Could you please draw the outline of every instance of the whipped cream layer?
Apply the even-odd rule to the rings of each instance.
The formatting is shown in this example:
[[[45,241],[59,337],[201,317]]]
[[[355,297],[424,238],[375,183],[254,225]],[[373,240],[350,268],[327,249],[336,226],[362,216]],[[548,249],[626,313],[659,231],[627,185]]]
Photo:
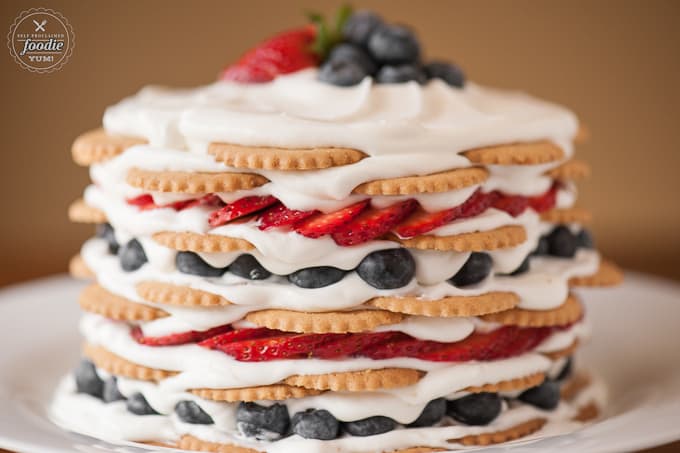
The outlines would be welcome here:
[[[278,77],[273,82],[264,84],[242,84],[220,81],[207,86],[184,90],[149,87],[109,108],[104,115],[104,126],[108,132],[146,138],[154,146],[203,151],[207,143],[218,142],[291,148],[296,147],[340,146],[358,149],[372,156],[426,152],[453,154],[469,149],[496,144],[542,140],[550,140],[563,147],[568,155],[578,126],[576,117],[565,108],[519,93],[487,88],[469,82],[464,89],[453,88],[438,79],[421,86],[414,82],[395,84],[374,84],[370,77],[354,87],[336,87],[316,80],[316,68]]]
[[[572,421],[582,407],[592,402],[602,408],[606,401],[607,391],[600,380],[596,380],[583,390],[571,401],[562,401],[554,411],[546,411],[524,404],[505,405],[500,415],[487,426],[469,426],[453,423],[448,418],[438,426],[423,428],[399,428],[384,434],[367,437],[343,436],[330,442],[306,439],[293,435],[274,442],[266,442],[247,440],[233,433],[225,432],[218,427],[233,424],[234,418],[233,410],[228,409],[229,405],[201,400],[201,406],[213,416],[214,425],[195,425],[184,423],[174,414],[138,416],[126,411],[125,402],[105,403],[88,395],[75,393],[75,384],[72,376],[67,376],[61,382],[49,411],[51,419],[66,429],[90,435],[110,441],[157,441],[174,442],[186,433],[207,441],[238,445],[272,453],[281,453],[293,451],[303,453],[324,453],[330,451],[341,453],[373,453],[377,451],[389,451],[410,446],[426,446],[450,449],[464,448],[461,444],[449,440],[482,433],[500,431],[536,418],[547,419],[548,425],[541,430],[525,439],[565,433],[582,427],[583,423]],[[120,379],[120,388],[123,393],[142,390],[149,402],[153,399],[154,385]],[[353,406],[364,406],[364,400],[357,400]],[[186,400],[196,400],[192,395],[186,394]]]
[[[537,352],[526,353],[517,357],[495,361],[454,363],[435,362],[412,358],[397,358],[378,360],[363,358],[350,358],[341,360],[297,359],[257,362],[241,362],[222,352],[205,348],[195,344],[161,347],[144,346],[136,342],[130,334],[130,327],[123,323],[112,321],[94,314],[86,314],[81,318],[80,329],[88,344],[103,347],[117,355],[137,364],[153,368],[180,372],[174,376],[160,382],[168,391],[182,391],[194,388],[239,388],[273,384],[293,375],[304,375],[388,368],[409,368],[428,372],[418,383],[404,390],[383,390],[389,393],[397,392],[404,399],[412,403],[426,403],[432,399],[457,392],[467,387],[483,385],[526,376],[537,372],[550,370],[551,361]],[[549,342],[553,336],[567,332],[573,340],[584,340],[588,332],[581,322],[566,330],[553,333],[544,342]]]

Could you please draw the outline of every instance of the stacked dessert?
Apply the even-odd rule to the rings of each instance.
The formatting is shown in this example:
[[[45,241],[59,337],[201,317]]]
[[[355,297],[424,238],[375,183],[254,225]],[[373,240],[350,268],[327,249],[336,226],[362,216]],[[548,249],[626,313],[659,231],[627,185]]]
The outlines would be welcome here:
[[[442,61],[423,64],[419,42],[408,28],[388,24],[372,13],[341,14],[333,31],[322,22],[278,35],[249,52],[211,85],[183,90],[150,87],[106,110],[103,128],[80,136],[72,146],[76,163],[90,166],[92,184],[70,210],[71,220],[98,224],[96,237],[88,241],[71,264],[72,274],[94,280],[81,294],[83,361],[59,386],[52,409],[53,418],[64,427],[112,441],[134,441],[211,452],[425,452],[507,441],[535,433],[573,429],[596,415],[603,402],[601,387],[586,375],[572,372],[572,355],[588,336],[583,307],[574,287],[616,284],[622,277],[616,266],[601,259],[586,228],[590,213],[575,206],[575,179],[588,174],[587,164],[573,159],[573,142],[579,138],[578,120],[567,109],[522,94],[494,90],[466,82],[459,67]]]

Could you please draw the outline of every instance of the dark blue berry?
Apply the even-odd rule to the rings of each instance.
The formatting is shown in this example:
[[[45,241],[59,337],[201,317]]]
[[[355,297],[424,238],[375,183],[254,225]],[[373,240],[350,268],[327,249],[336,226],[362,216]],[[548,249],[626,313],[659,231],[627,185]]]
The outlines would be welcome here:
[[[383,23],[380,17],[371,11],[358,11],[350,16],[343,26],[342,32],[344,39],[357,45],[366,46],[366,45],[371,34]]]
[[[217,268],[213,267],[207,263],[196,253],[186,251],[177,253],[175,261],[177,269],[182,273],[207,277],[220,277],[226,272],[226,268]]]
[[[573,357],[569,357],[564,365],[558,374],[553,380],[557,382],[562,382],[572,376],[573,370]]]
[[[108,223],[107,223],[97,225],[96,236],[100,238],[105,239],[108,244],[108,249],[110,254],[117,255],[120,246],[116,239],[113,227]]]
[[[447,414],[455,420],[467,425],[486,425],[492,422],[500,414],[502,407],[502,398],[496,393],[473,393],[457,399],[448,401],[447,406]]]
[[[132,239],[120,249],[118,255],[120,260],[121,268],[127,272],[132,272],[142,267],[148,260],[143,248],[139,241],[136,239]]]
[[[493,262],[491,256],[485,253],[473,252],[463,266],[453,277],[448,280],[451,284],[458,287],[462,287],[478,283],[484,280],[491,272]]]
[[[175,406],[175,412],[180,420],[186,423],[207,425],[214,424],[213,420],[198,404],[193,401],[186,400],[178,402]]]
[[[388,64],[394,64],[413,63],[419,60],[420,52],[420,46],[414,34],[409,28],[399,25],[383,25],[375,29],[368,41],[368,48],[371,54],[379,63]]]
[[[247,437],[262,440],[275,440],[281,438],[287,433],[290,423],[290,418],[286,406],[277,403],[267,407],[259,405],[255,403],[245,403],[241,402],[238,407],[236,413],[237,427],[241,434]]]
[[[586,229],[582,229],[577,235],[577,239],[578,247],[590,249],[594,249],[594,240],[590,232]]]
[[[299,412],[294,415],[291,421],[291,428],[293,433],[307,439],[331,440],[338,437],[340,424],[337,419],[326,410],[315,410],[311,409],[304,412]]]
[[[328,61],[338,62],[341,61],[350,61],[359,64],[364,70],[366,74],[371,75],[375,73],[377,69],[377,66],[370,55],[362,48],[356,45],[346,43],[342,43],[335,46],[331,51],[328,58]]]
[[[548,238],[545,236],[541,236],[539,240],[536,248],[532,253],[532,255],[540,256],[543,255],[548,255],[550,250],[549,245]]]
[[[376,81],[379,83],[403,83],[411,81],[415,81],[421,84],[425,83],[426,79],[425,74],[421,68],[413,64],[404,64],[396,66],[387,65],[382,67],[378,72],[376,76]]]
[[[519,267],[513,271],[508,275],[515,276],[520,275],[525,273],[529,271],[530,267],[530,261],[529,257],[526,257],[522,262]]]
[[[541,409],[548,410],[554,409],[558,406],[560,399],[560,387],[558,383],[550,380],[547,380],[538,386],[529,389],[520,394],[518,398],[519,400]]]
[[[138,415],[161,415],[151,407],[145,398],[141,393],[135,393],[129,397],[126,403],[127,410],[132,413]]]
[[[97,373],[96,369],[93,363],[87,360],[82,360],[74,372],[77,392],[87,394],[97,398],[102,398],[103,393],[104,383]]]
[[[373,287],[380,289],[394,289],[406,286],[413,278],[415,274],[415,261],[410,252],[403,248],[383,250],[370,253],[360,263],[356,270],[360,278]]]
[[[360,420],[342,423],[342,429],[347,433],[353,436],[370,436],[380,434],[394,430],[397,426],[397,422],[390,418],[383,416],[373,416]]]
[[[465,81],[465,76],[461,69],[456,65],[451,63],[435,61],[426,65],[424,69],[427,76],[430,79],[436,78],[441,79],[451,86],[462,88]]]
[[[566,257],[570,258],[574,256],[578,246],[577,238],[572,234],[568,227],[562,225],[557,227],[547,236],[549,247],[549,254],[558,257]]]
[[[446,413],[447,403],[444,398],[439,398],[429,402],[415,421],[406,426],[411,427],[426,427],[431,426],[439,422],[443,418]]]
[[[351,86],[359,84],[368,74],[359,62],[346,60],[337,61],[329,60],[320,67],[317,77],[320,81],[339,86]]]
[[[111,377],[104,382],[103,393],[103,400],[108,403],[122,400],[126,400],[125,396],[121,394],[119,390],[117,385],[117,381],[116,377]]]
[[[229,266],[229,271],[237,276],[251,280],[263,280],[269,278],[272,274],[267,270],[251,255],[247,254],[242,254]]]
[[[346,271],[334,267],[324,266],[316,267],[301,269],[289,275],[288,280],[295,285],[299,287],[311,289],[324,287],[335,283],[343,279],[346,273]]]

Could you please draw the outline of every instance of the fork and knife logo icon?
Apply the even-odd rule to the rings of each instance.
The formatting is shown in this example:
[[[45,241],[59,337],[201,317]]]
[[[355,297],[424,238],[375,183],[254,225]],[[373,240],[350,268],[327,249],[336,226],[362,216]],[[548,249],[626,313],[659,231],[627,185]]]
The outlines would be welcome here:
[[[47,21],[47,19],[45,19],[41,21],[43,22],[38,23],[36,20],[33,20],[33,23],[36,25],[35,32],[39,32],[40,31],[44,32],[46,31],[44,27],[46,25]]]

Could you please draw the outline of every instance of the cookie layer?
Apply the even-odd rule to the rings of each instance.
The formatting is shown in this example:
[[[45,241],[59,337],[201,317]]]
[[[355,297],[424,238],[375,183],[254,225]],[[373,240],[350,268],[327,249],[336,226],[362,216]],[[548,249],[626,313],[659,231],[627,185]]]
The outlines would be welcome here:
[[[318,390],[343,391],[349,391],[353,392],[364,391],[369,391],[405,387],[414,384],[420,380],[425,373],[419,370],[398,368],[387,368],[381,369],[333,373],[314,375],[297,375],[286,378],[283,383],[295,386]]]
[[[488,169],[477,167],[463,168],[422,176],[417,176],[383,179],[376,180],[364,183],[356,187],[353,192],[358,194],[371,195],[411,195],[425,193],[433,193],[451,191],[482,183],[488,179]]]
[[[541,141],[537,142],[508,144],[496,146],[482,147],[463,152],[462,154],[469,159],[472,163],[484,165],[533,165],[554,162],[564,158],[564,153],[562,149],[553,143],[548,141]]]
[[[226,143],[211,143],[208,147],[208,153],[214,156],[216,160],[234,168],[240,168],[270,170],[315,170],[352,164],[358,162],[367,156],[362,152],[354,149],[334,147],[302,148],[297,149],[285,148],[246,146]]]
[[[592,222],[592,213],[588,210],[581,208],[573,208],[558,209],[554,209],[541,213],[540,217],[542,221],[557,224],[570,224],[568,223],[586,224]]]
[[[239,251],[249,251],[255,248],[253,244],[243,239],[233,238],[217,235],[204,235],[196,233],[186,232],[161,232],[153,234],[152,238],[161,245],[177,250],[210,253],[221,253]]]
[[[314,313],[272,309],[249,313],[244,319],[261,327],[284,331],[306,333],[343,333],[368,331],[382,325],[396,324],[404,319],[404,315],[389,311],[373,310],[338,311],[332,312]]]
[[[480,386],[471,386],[464,389],[463,391],[472,393],[493,392],[503,392],[523,390],[539,385],[544,381],[545,377],[544,373],[535,373],[527,376],[503,381],[497,383],[487,384]]]
[[[69,262],[69,274],[76,279],[87,280],[95,279],[96,275],[92,271],[87,265],[79,254],[71,258]]]
[[[79,199],[70,204],[68,211],[68,217],[70,221],[77,223],[81,223],[96,224],[105,223],[107,220],[106,214],[102,211],[96,208],[89,206],[83,199]]]
[[[523,327],[535,327],[558,326],[570,324],[579,320],[583,315],[583,307],[575,295],[569,295],[566,301],[560,306],[551,310],[528,310],[517,308],[481,316],[484,321],[500,323],[506,325],[515,325]]]
[[[98,314],[107,318],[122,321],[150,321],[169,316],[167,312],[157,308],[132,302],[126,299],[111,293],[97,284],[94,284],[89,286],[82,291],[79,298],[80,307],[85,311]]]
[[[238,402],[242,401],[247,402],[267,400],[270,401],[278,401],[317,395],[323,393],[321,390],[310,389],[283,384],[275,384],[271,385],[246,388],[230,389],[193,389],[189,392],[204,399],[226,402]]]
[[[583,160],[572,159],[551,170],[548,171],[544,174],[554,179],[563,181],[568,180],[576,180],[585,178],[591,175],[591,170],[589,164]]]
[[[453,296],[435,300],[424,300],[418,297],[394,297],[390,296],[373,298],[366,305],[398,313],[435,317],[457,317],[478,316],[508,310],[517,306],[521,300],[516,294],[508,292],[494,292],[475,296]]]
[[[90,359],[97,367],[102,369],[113,375],[127,377],[127,378],[148,381],[159,381],[177,374],[176,372],[145,367],[131,362],[99,346],[89,344],[85,344],[83,351],[84,356]]]
[[[231,302],[218,295],[195,289],[189,287],[181,286],[158,282],[141,282],[136,285],[137,294],[143,299],[147,301],[162,304],[190,307],[211,307],[231,305]]]
[[[266,184],[268,180],[260,175],[244,173],[200,173],[163,171],[159,172],[145,170],[137,168],[131,168],[128,173],[126,180],[128,184],[134,187],[149,191],[195,194],[222,192],[229,192],[252,189]]]
[[[526,436],[540,430],[548,421],[542,418],[536,418],[507,429],[490,433],[485,433],[466,436],[459,439],[452,439],[448,442],[456,442],[468,446],[477,445],[482,446],[506,442]]]
[[[93,130],[89,131],[79,136],[74,142],[71,149],[73,159],[78,165],[87,166],[105,161],[114,157],[120,154],[126,149],[132,146],[147,143],[147,140],[140,138],[108,134],[103,128]]]
[[[569,280],[569,284],[572,286],[600,287],[615,286],[623,282],[624,277],[623,272],[616,264],[606,259],[602,259],[597,272],[593,275],[581,277],[573,277]]]
[[[406,247],[424,250],[454,251],[459,252],[489,251],[499,249],[513,247],[525,242],[527,237],[525,229],[522,226],[514,225],[497,228],[489,231],[466,233],[450,236],[423,235],[408,239],[404,239],[400,238],[395,235],[389,235],[388,239],[393,240],[400,243]]]

